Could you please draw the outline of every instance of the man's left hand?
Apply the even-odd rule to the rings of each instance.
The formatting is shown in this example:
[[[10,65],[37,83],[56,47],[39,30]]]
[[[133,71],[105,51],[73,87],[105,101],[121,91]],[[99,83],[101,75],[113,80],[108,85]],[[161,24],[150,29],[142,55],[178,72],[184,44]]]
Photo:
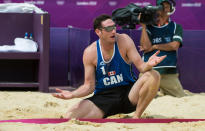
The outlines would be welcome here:
[[[166,58],[166,55],[162,56],[156,56],[160,53],[159,49],[157,52],[150,57],[147,63],[148,65],[153,67],[154,66],[155,66],[160,63],[160,62]]]

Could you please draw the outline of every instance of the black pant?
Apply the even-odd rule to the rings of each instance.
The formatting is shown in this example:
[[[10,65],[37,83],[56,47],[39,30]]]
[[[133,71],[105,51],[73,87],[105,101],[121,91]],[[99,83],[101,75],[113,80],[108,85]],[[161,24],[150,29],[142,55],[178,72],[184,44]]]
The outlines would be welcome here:
[[[104,118],[108,117],[109,116],[121,113],[130,113],[136,110],[136,105],[132,105],[128,97],[128,95],[134,83],[133,83],[129,85],[112,88],[105,91],[100,92],[93,95],[92,97],[88,98],[87,99],[91,101],[99,108],[104,112]]]

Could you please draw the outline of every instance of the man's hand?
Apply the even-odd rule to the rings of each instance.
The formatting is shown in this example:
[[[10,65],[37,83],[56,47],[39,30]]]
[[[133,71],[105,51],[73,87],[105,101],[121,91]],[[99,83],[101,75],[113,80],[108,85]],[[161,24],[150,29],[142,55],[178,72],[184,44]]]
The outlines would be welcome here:
[[[160,62],[166,58],[166,55],[162,56],[158,57],[160,56],[156,56],[160,53],[159,49],[157,52],[150,57],[147,63],[148,65],[153,67],[160,63]]]
[[[154,50],[154,47],[153,49],[154,46],[152,46],[147,50],[144,49],[143,46],[137,46],[139,47],[139,51],[143,51],[145,53],[150,52]]]
[[[146,29],[146,24],[140,22],[141,17],[141,13],[139,13],[138,18],[139,23],[142,27],[142,28]]]
[[[61,99],[72,99],[74,97],[72,93],[71,92],[66,90],[62,90],[58,88],[56,88],[56,91],[59,93],[52,93],[53,96]]]

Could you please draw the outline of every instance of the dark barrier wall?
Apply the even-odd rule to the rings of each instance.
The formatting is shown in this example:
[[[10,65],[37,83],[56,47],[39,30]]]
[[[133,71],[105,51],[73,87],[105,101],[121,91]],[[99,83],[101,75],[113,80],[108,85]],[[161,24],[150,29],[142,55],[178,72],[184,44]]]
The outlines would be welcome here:
[[[90,31],[85,29],[72,28],[68,28],[69,34],[68,33],[69,47],[69,59],[70,59],[69,63],[70,69],[69,67],[70,75],[70,85],[76,87],[77,87],[82,84],[83,84],[84,77],[83,60],[83,52],[85,48],[89,45],[90,41]]]
[[[68,62],[70,61],[69,56],[69,45],[70,45],[68,41],[68,28],[51,28],[50,33],[50,75],[49,80],[50,80],[49,84],[53,86],[59,86],[68,85],[69,83],[69,66]]]
[[[151,4],[155,5],[155,0],[0,0],[0,3],[9,2],[19,3],[22,2],[32,3],[46,11],[48,11],[51,16],[51,27],[66,27],[70,25],[74,27],[90,29],[92,28],[92,22],[95,17],[103,13],[110,14],[111,16],[112,11],[115,9],[124,7],[131,2],[137,4],[135,5],[144,6]],[[176,5],[176,12],[172,17],[172,19],[183,25],[184,29],[205,30],[205,20],[204,16],[205,8],[205,1],[203,0],[175,0],[177,4]]]
[[[82,59],[83,51],[90,43],[98,39],[93,30],[77,29],[74,28],[60,28],[61,32],[65,31],[66,35],[65,29],[69,30],[68,31],[68,43],[64,42],[60,44],[60,40],[65,39],[65,35],[59,35],[59,37],[54,36],[51,40],[55,40],[57,42],[51,42],[51,47],[56,47],[56,49],[58,44],[58,50],[51,49],[51,61],[57,60],[60,62],[56,63],[53,62],[49,64],[52,67],[59,67],[51,70],[51,74],[50,78],[53,78],[51,83],[58,83],[59,85],[63,85],[57,82],[66,83],[68,79],[66,78],[70,77],[70,85],[76,87],[83,83],[84,72],[83,67]],[[179,49],[178,54],[178,67],[180,74],[180,79],[184,88],[189,90],[193,92],[205,92],[205,80],[204,76],[205,72],[205,68],[203,68],[205,64],[204,58],[205,54],[205,47],[204,43],[205,39],[205,31],[184,30],[184,36],[183,47]],[[140,35],[140,31],[136,30],[120,30],[119,32],[123,32],[129,34],[134,41],[137,48],[139,44]],[[60,31],[56,28],[51,28],[51,34],[55,34]],[[68,55],[69,60],[66,56],[62,57],[62,54]],[[139,72],[135,69],[136,75]],[[69,50],[69,53],[65,52]],[[60,51],[62,53],[56,53]],[[63,71],[59,71],[60,68]],[[143,52],[138,52],[141,54]],[[53,64],[59,64],[58,65]],[[70,74],[70,76],[67,75]]]
[[[205,91],[205,76],[204,78],[205,71],[205,67],[204,69],[205,63],[204,59],[205,57],[205,42],[204,44],[205,38],[205,31],[185,31],[184,34],[184,39],[183,46],[179,51],[179,56],[178,65],[180,73],[180,79],[184,88],[188,89],[195,92],[200,92]]]

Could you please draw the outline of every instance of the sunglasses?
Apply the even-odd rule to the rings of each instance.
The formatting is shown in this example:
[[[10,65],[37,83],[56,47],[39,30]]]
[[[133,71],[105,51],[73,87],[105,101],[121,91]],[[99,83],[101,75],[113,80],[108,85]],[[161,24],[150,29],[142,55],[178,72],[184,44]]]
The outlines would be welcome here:
[[[112,25],[114,26],[101,27],[102,30],[103,28],[106,32],[110,32],[116,29],[116,25]]]

